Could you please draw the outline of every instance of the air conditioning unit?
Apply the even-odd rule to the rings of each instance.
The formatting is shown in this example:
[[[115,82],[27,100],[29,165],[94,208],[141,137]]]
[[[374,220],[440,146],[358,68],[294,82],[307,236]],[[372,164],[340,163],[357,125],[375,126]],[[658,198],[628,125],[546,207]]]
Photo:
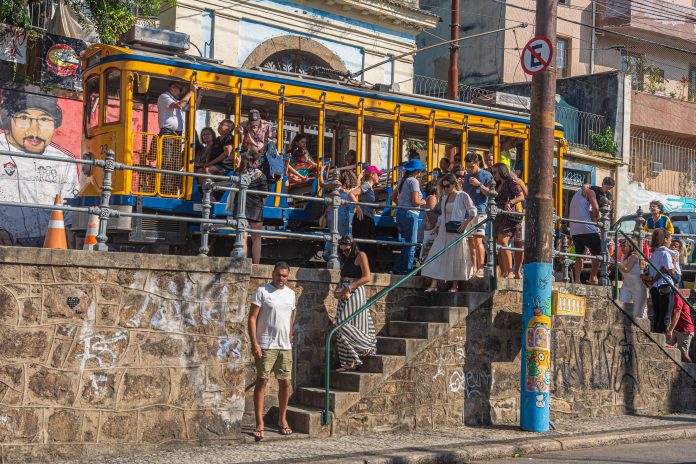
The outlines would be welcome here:
[[[512,94],[501,92],[495,92],[495,105],[500,107],[518,109],[530,111],[531,107],[531,99],[528,97]]]
[[[650,163],[651,169],[651,175],[656,176],[662,173],[663,169],[663,164],[660,162],[656,162],[654,161]]]

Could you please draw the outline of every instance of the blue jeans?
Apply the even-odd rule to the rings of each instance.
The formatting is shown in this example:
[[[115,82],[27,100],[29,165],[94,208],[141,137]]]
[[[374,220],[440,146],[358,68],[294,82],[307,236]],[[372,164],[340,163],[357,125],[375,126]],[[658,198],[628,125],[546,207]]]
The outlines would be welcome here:
[[[417,228],[419,213],[415,211],[397,210],[396,215],[396,221],[399,234],[402,242],[417,243]],[[412,270],[416,248],[415,246],[402,247],[402,251],[392,267],[393,274],[406,274]]]

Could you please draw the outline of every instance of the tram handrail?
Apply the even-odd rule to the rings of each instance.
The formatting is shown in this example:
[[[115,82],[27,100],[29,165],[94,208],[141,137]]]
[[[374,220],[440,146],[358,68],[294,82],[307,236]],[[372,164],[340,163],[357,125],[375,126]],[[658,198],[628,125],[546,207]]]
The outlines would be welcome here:
[[[402,277],[397,282],[382,290],[374,297],[348,317],[338,324],[329,332],[326,342],[325,385],[325,402],[322,417],[322,424],[327,425],[331,423],[330,406],[330,383],[331,361],[331,339],[337,332],[342,327],[372,306],[411,277],[420,271],[426,266],[434,261],[453,247],[472,234],[487,223],[491,221],[491,217],[487,217],[457,237],[454,241],[432,256],[429,256],[426,261]],[[495,279],[495,272],[493,272],[493,279]]]

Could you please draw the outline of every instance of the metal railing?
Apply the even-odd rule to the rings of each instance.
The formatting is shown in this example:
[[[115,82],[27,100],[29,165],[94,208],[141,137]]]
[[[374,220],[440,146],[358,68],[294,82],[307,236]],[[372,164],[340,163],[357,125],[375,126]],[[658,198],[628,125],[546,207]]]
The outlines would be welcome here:
[[[422,95],[440,98],[448,98],[448,85],[447,81],[428,76],[414,75],[413,82],[414,93]],[[495,91],[488,90],[464,84],[459,84],[458,91],[457,100],[469,103],[475,103],[483,101],[489,101],[495,99]]]
[[[563,125],[564,132],[564,136],[570,145],[583,148],[593,148],[592,139],[592,134],[601,132],[605,127],[605,117],[601,115],[590,113],[567,107],[557,106],[556,111],[556,121]]]
[[[688,197],[696,197],[696,145],[687,143],[679,145],[669,142],[668,138],[641,133],[630,137],[630,150],[629,173],[634,181],[643,182],[648,190]]]

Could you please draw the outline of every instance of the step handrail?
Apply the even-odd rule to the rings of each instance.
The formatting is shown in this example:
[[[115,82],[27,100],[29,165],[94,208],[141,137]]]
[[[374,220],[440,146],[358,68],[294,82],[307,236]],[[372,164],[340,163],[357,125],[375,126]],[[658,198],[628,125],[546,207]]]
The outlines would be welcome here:
[[[326,345],[325,386],[325,402],[324,409],[322,413],[322,425],[328,425],[331,423],[330,404],[330,383],[331,361],[331,339],[339,329],[368,309],[385,296],[421,270],[424,267],[434,261],[454,246],[471,235],[477,230],[491,222],[491,227],[493,227],[493,220],[489,215],[468,230],[461,234],[451,243],[431,257],[427,257],[426,261],[399,279],[397,282],[382,290],[364,305],[332,329],[327,336]],[[494,267],[491,279],[496,279]]]
[[[673,283],[672,279],[659,270],[642,251],[631,239],[625,232],[618,230],[614,238],[615,242],[614,265],[615,263],[613,293],[612,297],[615,302],[619,296],[618,280],[619,271],[618,264],[618,247],[619,235],[623,235],[625,240],[632,246],[647,263],[652,268],[665,280],[674,292],[678,294],[689,307],[691,311],[695,311],[694,306],[689,302],[687,298],[683,296],[677,287]]]

